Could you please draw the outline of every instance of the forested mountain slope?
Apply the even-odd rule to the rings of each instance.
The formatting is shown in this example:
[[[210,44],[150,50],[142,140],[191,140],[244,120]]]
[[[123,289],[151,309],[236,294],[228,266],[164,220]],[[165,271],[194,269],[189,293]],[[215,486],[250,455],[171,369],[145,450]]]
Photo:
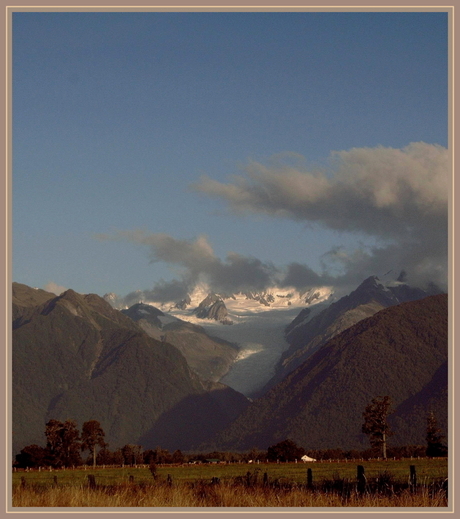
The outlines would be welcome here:
[[[396,435],[391,439],[396,446],[412,443],[425,444],[426,415],[430,409],[437,413],[440,426],[447,432],[447,390],[448,314],[447,295],[443,294],[387,308],[343,331],[324,345],[264,396],[256,400],[227,428],[206,445],[227,449],[265,448],[289,437],[307,449],[338,448],[364,448],[368,446],[367,438],[361,432],[362,412],[371,399],[377,396],[388,395],[392,398],[396,412],[390,419]]]
[[[359,285],[354,291],[328,306],[318,314],[311,317],[308,308],[301,312],[286,329],[286,339],[290,347],[284,352],[275,370],[275,374],[260,393],[262,394],[282,380],[286,375],[294,370],[323,345],[339,333],[351,326],[385,308],[406,302],[414,301],[440,292],[435,286],[431,287],[429,292],[416,287],[412,287],[402,282],[393,282],[383,283],[377,276],[370,276]]]
[[[189,367],[183,355],[173,345],[150,338],[133,320],[113,308],[96,294],[82,295],[69,290],[57,297],[41,295],[37,300],[35,290],[15,283],[13,289],[13,314],[16,318],[13,333],[12,364],[13,370],[13,452],[31,443],[44,444],[45,423],[52,418],[60,420],[75,419],[80,427],[84,421],[95,419],[99,420],[106,433],[106,439],[112,448],[146,439],[151,443],[143,444],[143,448],[156,447],[158,434],[164,441],[163,448],[187,448],[209,436],[238,415],[247,406],[247,398],[222,384],[202,381]],[[185,402],[206,425],[198,429],[190,427],[191,414],[174,416],[175,427],[166,438],[162,433],[173,409]],[[21,313],[25,318],[18,319]]]

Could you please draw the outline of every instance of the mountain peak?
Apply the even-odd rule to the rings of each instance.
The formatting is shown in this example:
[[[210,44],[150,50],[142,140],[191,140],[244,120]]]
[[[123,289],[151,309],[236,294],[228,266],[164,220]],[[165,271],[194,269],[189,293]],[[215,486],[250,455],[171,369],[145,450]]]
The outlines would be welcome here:
[[[210,293],[207,297],[203,300],[195,311],[198,318],[205,319],[209,319],[224,322],[228,315],[228,311],[226,306],[224,302],[221,297],[215,294]]]
[[[360,287],[365,286],[375,286],[382,285],[382,284],[380,280],[377,276],[373,275],[367,278],[361,283]]]

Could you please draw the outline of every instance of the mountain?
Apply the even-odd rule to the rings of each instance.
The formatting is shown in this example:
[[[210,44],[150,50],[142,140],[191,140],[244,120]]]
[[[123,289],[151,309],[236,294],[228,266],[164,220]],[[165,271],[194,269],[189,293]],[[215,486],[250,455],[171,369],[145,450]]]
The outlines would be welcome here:
[[[389,419],[396,434],[390,440],[390,445],[425,444],[426,416],[429,410],[435,410],[440,428],[447,432],[447,383],[448,303],[446,293],[388,307],[361,321],[332,338],[266,394],[256,400],[228,427],[216,435],[211,442],[204,443],[202,448],[245,450],[253,447],[264,448],[288,438],[308,449],[342,448],[347,449],[369,447],[368,439],[361,432],[362,414],[366,405],[376,396],[390,395],[396,411]]]
[[[23,322],[27,321],[30,315],[33,314],[35,307],[55,297],[55,294],[39,289],[32,289],[26,285],[18,283],[13,283],[12,302],[12,306],[13,328],[20,326]]]
[[[308,306],[313,315],[329,304],[333,297],[332,287],[317,287],[307,290],[298,291],[291,287],[275,287],[262,291],[247,291],[230,294],[214,293],[206,284],[199,284],[182,300],[156,301],[151,292],[134,292],[124,298],[108,293],[103,297],[118,309],[126,309],[126,303],[146,303],[164,313],[162,331],[152,326],[147,330],[145,321],[142,327],[160,341],[164,334],[166,318],[172,322],[176,318],[194,325],[199,325],[214,340],[222,340],[239,348],[238,355],[227,369],[228,356],[223,358],[225,364],[218,370],[212,369],[215,374],[229,370],[220,381],[249,397],[264,386],[272,376],[274,368],[283,351],[289,346],[284,337],[284,329],[304,307]],[[192,343],[191,339],[198,340],[198,335],[187,337],[181,333],[179,337],[173,337],[171,328],[167,340],[180,348],[192,366],[192,362],[185,348],[180,347]],[[206,317],[206,315],[213,317],[224,303],[227,313],[222,321]],[[199,374],[209,379],[208,373],[200,370]],[[233,357],[234,351],[226,350]],[[200,357],[197,351],[196,361]],[[217,317],[224,317],[217,312]],[[198,370],[198,366],[194,365],[194,369]]]
[[[233,343],[208,335],[204,328],[195,324],[189,323],[174,317],[166,316],[163,312],[151,305],[139,303],[120,311],[132,319],[150,336],[156,339],[173,345],[182,353],[191,369],[203,379],[217,382],[226,374],[238,355],[239,350]]]
[[[191,322],[198,322],[202,320],[216,320],[215,312],[209,317],[209,310],[214,304],[218,303],[217,308],[222,308],[222,317],[227,317],[234,322],[248,315],[261,314],[275,310],[282,312],[287,310],[292,311],[332,300],[333,292],[333,287],[317,287],[300,291],[292,287],[273,287],[259,292],[251,291],[244,291],[230,294],[218,293],[213,292],[206,284],[199,284],[184,298],[180,300],[157,301],[151,298],[149,294],[139,290],[124,298],[112,293],[105,294],[104,299],[117,309],[122,309],[132,305],[132,300],[135,299],[139,302],[147,303],[157,308],[168,315],[172,315]]]
[[[286,339],[290,347],[283,353],[277,364],[273,378],[269,381],[259,394],[265,392],[279,382],[289,373],[298,367],[310,356],[328,341],[339,333],[365,318],[373,315],[382,309],[405,302],[418,300],[434,293],[429,293],[419,288],[415,288],[401,282],[392,282],[384,284],[375,276],[371,276],[362,282],[360,286],[349,294],[334,302],[314,316],[309,308],[304,309],[286,328]]]
[[[195,311],[197,317],[201,319],[209,319],[219,321],[223,324],[233,324],[232,321],[227,320],[228,313],[227,308],[224,302],[220,297],[215,294],[208,294],[208,296],[200,303],[198,307]]]
[[[142,443],[144,448],[154,448],[159,445],[169,449],[188,449],[221,428],[238,415],[249,403],[244,396],[221,384],[201,380],[190,368],[181,352],[170,344],[153,339],[132,319],[111,307],[106,301],[94,294],[82,295],[69,289],[58,297],[13,283],[13,314],[16,318],[13,333],[12,364],[12,402],[13,449],[15,453],[25,446],[33,443],[44,444],[45,423],[52,418],[60,420],[75,419],[80,428],[84,421],[95,419],[100,421],[111,449],[129,443],[139,443],[142,438],[150,443]]]
[[[166,316],[163,312],[151,305],[146,304],[142,303],[138,303],[130,307],[131,308],[121,310],[121,312],[140,324],[147,323],[153,327],[161,329],[162,325],[161,317]]]

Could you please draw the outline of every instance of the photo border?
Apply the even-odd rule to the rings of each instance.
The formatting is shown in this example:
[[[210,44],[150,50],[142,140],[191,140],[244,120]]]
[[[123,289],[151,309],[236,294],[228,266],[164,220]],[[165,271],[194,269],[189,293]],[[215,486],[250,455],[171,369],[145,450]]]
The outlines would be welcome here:
[[[281,6],[277,3],[263,2],[252,2],[247,5],[212,2],[196,4],[189,2],[152,4],[140,1],[133,6],[115,2],[99,2],[95,5],[61,2],[54,5],[29,2],[26,6],[12,2],[2,4],[4,8],[2,15],[6,38],[2,44],[5,58],[4,75],[5,105],[3,109],[5,116],[5,177],[3,186],[4,206],[2,234],[4,271],[5,275],[1,280],[4,297],[0,306],[0,313],[5,332],[5,398],[2,404],[5,427],[2,432],[6,447],[5,461],[4,486],[6,494],[4,511],[0,509],[0,514],[26,516],[32,513],[51,513],[53,518],[70,513],[77,517],[90,516],[98,517],[102,514],[124,514],[128,517],[135,513],[154,513],[156,517],[181,517],[185,514],[204,514],[208,517],[222,515],[240,519],[246,515],[263,514],[278,515],[306,513],[323,517],[340,513],[367,514],[393,514],[421,513],[425,514],[456,513],[453,504],[456,489],[454,476],[455,450],[455,402],[456,390],[454,386],[454,345],[456,312],[454,297],[458,289],[454,271],[456,246],[454,238],[457,219],[454,213],[457,190],[454,180],[454,152],[457,141],[454,134],[454,123],[456,112],[454,105],[455,57],[457,45],[454,40],[455,5],[441,6],[406,1],[402,6],[369,3],[348,5],[338,2],[323,6],[315,4],[290,2],[290,6]],[[264,12],[283,11],[301,12],[308,11],[333,11],[340,12],[359,11],[441,11],[449,13],[449,69],[449,147],[451,151],[452,169],[451,192],[449,198],[449,345],[449,508],[445,511],[414,509],[297,509],[233,509],[176,509],[168,510],[120,508],[55,510],[45,509],[11,509],[11,471],[12,455],[10,446],[9,429],[11,422],[11,334],[12,234],[11,226],[12,210],[11,191],[12,187],[11,118],[11,17],[13,12],[24,11],[58,11],[75,12],[88,11],[124,11],[128,12],[165,11],[189,12],[194,11],[260,11]]]

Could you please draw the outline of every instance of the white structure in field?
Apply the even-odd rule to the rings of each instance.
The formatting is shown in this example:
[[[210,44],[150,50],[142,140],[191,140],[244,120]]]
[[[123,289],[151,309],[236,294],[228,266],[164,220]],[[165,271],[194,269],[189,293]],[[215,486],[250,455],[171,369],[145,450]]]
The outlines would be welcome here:
[[[304,463],[307,462],[313,462],[317,460],[312,458],[305,455],[301,457],[301,459]]]

